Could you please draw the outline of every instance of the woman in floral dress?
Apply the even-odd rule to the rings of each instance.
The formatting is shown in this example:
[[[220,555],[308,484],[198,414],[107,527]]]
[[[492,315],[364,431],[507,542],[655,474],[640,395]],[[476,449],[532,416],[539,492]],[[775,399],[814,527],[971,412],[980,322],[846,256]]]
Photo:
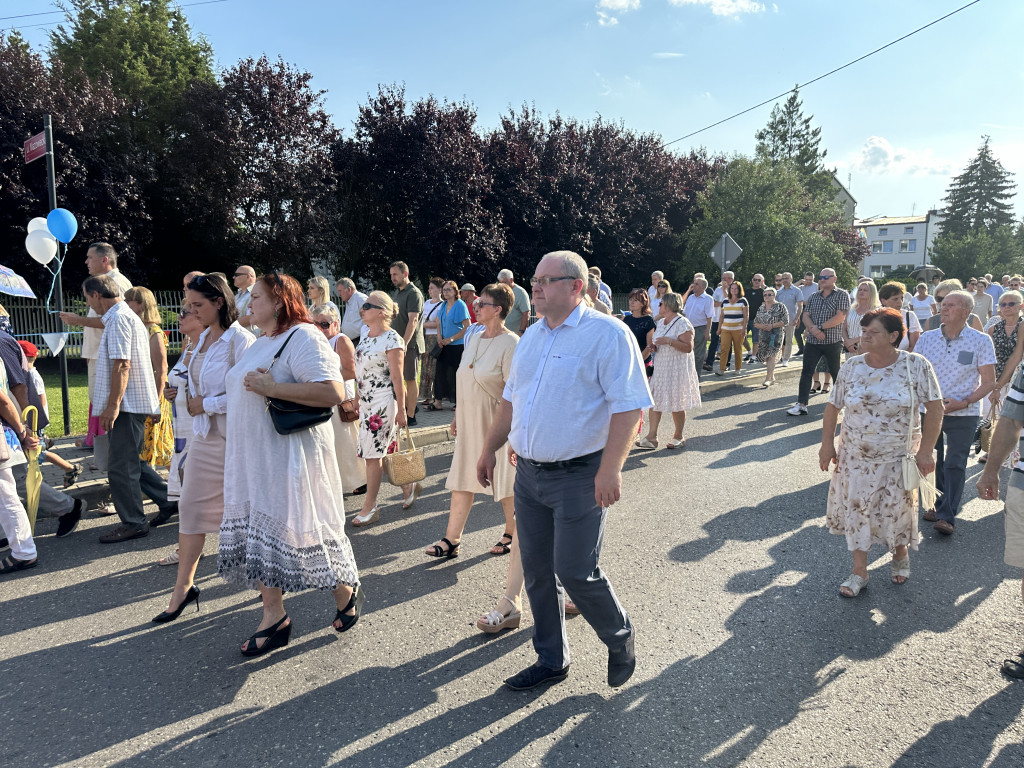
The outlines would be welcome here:
[[[358,455],[366,461],[366,492],[361,512],[352,519],[353,526],[362,526],[376,522],[379,518],[377,499],[383,475],[382,458],[397,450],[398,429],[408,426],[404,398],[403,368],[405,347],[402,337],[391,328],[391,322],[398,312],[398,307],[387,294],[381,291],[374,291],[367,297],[360,314],[368,329],[361,339],[356,349],[356,386],[360,412],[358,443]],[[406,509],[420,492],[419,483],[403,487]]]
[[[167,380],[168,367],[166,350],[167,339],[160,324],[161,318],[154,294],[148,288],[136,286],[126,291],[124,295],[125,302],[142,320],[149,333],[150,352],[156,391],[162,393]],[[165,398],[160,398],[161,412],[159,417],[148,416],[145,423],[144,441],[140,459],[154,466],[168,466],[171,462],[174,446],[173,421],[171,403]]]
[[[922,356],[897,350],[906,328],[899,312],[891,308],[880,308],[867,312],[861,319],[860,354],[849,359],[840,370],[824,416],[819,462],[823,472],[836,465],[830,484],[826,520],[829,531],[846,537],[848,549],[853,553],[853,573],[839,588],[842,597],[855,597],[868,582],[867,557],[872,544],[882,544],[892,553],[891,579],[894,584],[904,584],[910,573],[908,548],[918,549],[918,491],[904,489],[902,465],[912,424],[912,448],[922,477],[935,471],[934,447],[940,429],[943,410],[939,385],[930,363]],[[839,413],[846,409],[837,451],[835,433]],[[925,409],[923,424],[919,412],[921,404]]]
[[[754,327],[760,331],[758,345],[753,359],[766,365],[766,375],[762,386],[766,388],[775,384],[774,372],[775,366],[781,355],[786,326],[790,323],[787,307],[776,300],[776,290],[770,287],[764,289],[763,302],[754,319]]]

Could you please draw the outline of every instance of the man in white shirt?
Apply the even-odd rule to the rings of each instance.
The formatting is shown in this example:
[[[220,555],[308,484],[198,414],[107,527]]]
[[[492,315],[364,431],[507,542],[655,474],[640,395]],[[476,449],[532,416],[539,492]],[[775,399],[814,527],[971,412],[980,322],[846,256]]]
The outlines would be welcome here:
[[[530,297],[522,286],[515,283],[512,271],[508,269],[502,269],[497,276],[498,282],[508,285],[513,292],[514,298],[513,306],[505,320],[506,328],[522,336],[529,324],[531,309]]]
[[[90,308],[88,315],[83,317],[71,312],[62,312],[59,316],[66,325],[83,327],[82,358],[87,359],[88,371],[88,389],[90,401],[90,410],[89,431],[84,441],[85,446],[92,446],[96,423],[93,418],[102,407],[93,397],[96,371],[96,363],[103,327],[100,317]],[[119,290],[120,297],[134,286],[117,268],[118,253],[110,244],[105,242],[96,242],[89,245],[85,262],[89,276],[105,276],[110,278]]]
[[[973,297],[966,291],[954,290],[946,294],[940,306],[941,326],[920,336],[914,351],[929,360],[933,367],[943,396],[944,416],[940,435],[937,442],[936,485],[942,493],[934,509],[926,511],[923,519],[934,522],[935,531],[948,536],[954,532],[955,518],[960,510],[966,476],[966,465],[981,413],[981,402],[994,388],[996,359],[991,336],[969,327],[968,320],[974,307]]]
[[[804,304],[803,293],[798,286],[793,285],[793,275],[789,272],[783,272],[781,278],[782,286],[776,290],[776,300],[786,306],[791,321],[786,327],[780,366],[787,367],[792,354],[793,340],[801,321]]]
[[[568,673],[569,653],[564,620],[564,595],[560,583],[609,650],[608,681],[613,688],[625,683],[635,670],[634,629],[598,562],[607,508],[621,498],[621,469],[637,430],[641,409],[653,405],[639,349],[626,324],[582,304],[588,274],[585,260],[569,250],[545,254],[532,278],[534,303],[541,320],[528,328],[517,348],[499,409],[489,432],[477,466],[478,479],[488,487],[496,462],[495,453],[508,441],[517,458],[515,509],[522,564],[535,627],[533,638],[539,661],[504,682],[509,688],[521,690],[564,680]]]
[[[362,306],[366,301],[367,295],[358,291],[353,281],[349,278],[343,277],[336,282],[336,289],[343,305],[343,315],[340,328],[341,332],[356,344],[360,341],[362,333],[366,327],[361,318],[360,313]]]
[[[167,506],[167,485],[151,466],[138,457],[143,447],[146,417],[161,412],[152,371],[148,333],[141,320],[121,298],[117,285],[108,277],[89,277],[83,284],[83,293],[90,308],[101,318],[104,327],[98,352],[94,395],[97,408],[102,408],[99,417],[100,425],[109,435],[108,477],[113,504],[122,523],[100,538],[100,543],[116,543],[148,535],[150,527],[143,512],[143,493],[150,497],[162,512]]]
[[[694,328],[693,346],[694,362],[698,375],[702,372],[707,353],[708,333],[715,317],[714,302],[713,298],[706,292],[707,282],[704,278],[697,277],[694,281],[684,306],[683,313]]]
[[[238,323],[243,327],[252,330],[253,326],[252,318],[248,311],[249,302],[251,298],[251,289],[256,281],[256,274],[254,269],[246,264],[237,268],[233,276],[233,281],[236,291],[234,299],[238,315]]]

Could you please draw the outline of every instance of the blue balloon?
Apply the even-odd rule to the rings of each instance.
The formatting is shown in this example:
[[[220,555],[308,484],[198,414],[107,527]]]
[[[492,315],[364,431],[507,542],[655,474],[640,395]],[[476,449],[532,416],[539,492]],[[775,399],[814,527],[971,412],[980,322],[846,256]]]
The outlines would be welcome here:
[[[74,215],[66,209],[60,208],[56,208],[49,213],[46,220],[49,232],[60,242],[66,244],[70,242],[75,236],[78,230],[78,223]]]

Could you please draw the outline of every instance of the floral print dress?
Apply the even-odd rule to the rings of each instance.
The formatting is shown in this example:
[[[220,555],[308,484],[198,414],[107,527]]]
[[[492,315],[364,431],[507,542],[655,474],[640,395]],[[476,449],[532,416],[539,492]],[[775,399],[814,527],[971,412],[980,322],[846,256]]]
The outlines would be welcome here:
[[[161,413],[158,421],[153,415],[146,418],[143,448],[140,454],[140,459],[154,466],[167,466],[171,463],[174,451],[174,439],[172,405],[163,395],[162,391],[158,393]],[[167,338],[162,329],[157,325],[149,325],[148,329],[151,338],[156,336],[167,350]]]
[[[403,338],[394,330],[389,329],[375,338],[365,334],[357,345],[355,354],[356,380],[359,402],[360,422],[358,438],[358,455],[362,458],[382,458],[397,449],[397,438],[395,420],[397,413],[397,403],[392,383],[387,353],[392,349],[405,349]]]
[[[786,325],[790,322],[787,307],[780,302],[775,301],[770,310],[764,303],[759,309],[755,318],[755,322],[762,325],[783,323],[783,327],[769,331],[761,330],[759,334],[759,340],[754,356],[756,361],[764,363],[771,359],[776,361],[781,357]]]
[[[882,544],[891,552],[896,546],[908,546],[916,551],[919,539],[916,490],[907,491],[903,489],[902,458],[907,454],[907,436],[913,419],[913,450],[917,452],[921,438],[919,405],[941,399],[940,387],[931,365],[922,355],[900,352],[894,364],[879,370],[866,364],[864,355],[852,356],[840,369],[829,403],[844,412],[838,448],[838,463],[831,479],[827,503],[826,524],[830,532],[846,536],[849,551],[869,551],[873,544]]]

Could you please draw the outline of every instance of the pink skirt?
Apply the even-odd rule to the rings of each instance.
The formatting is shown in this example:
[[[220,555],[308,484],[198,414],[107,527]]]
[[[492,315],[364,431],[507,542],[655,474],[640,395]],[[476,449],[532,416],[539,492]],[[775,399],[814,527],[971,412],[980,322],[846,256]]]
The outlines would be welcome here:
[[[184,468],[181,494],[179,500],[179,534],[214,534],[219,533],[224,507],[224,489],[226,416],[222,414],[210,414],[210,430],[206,437],[196,435],[192,438]]]

